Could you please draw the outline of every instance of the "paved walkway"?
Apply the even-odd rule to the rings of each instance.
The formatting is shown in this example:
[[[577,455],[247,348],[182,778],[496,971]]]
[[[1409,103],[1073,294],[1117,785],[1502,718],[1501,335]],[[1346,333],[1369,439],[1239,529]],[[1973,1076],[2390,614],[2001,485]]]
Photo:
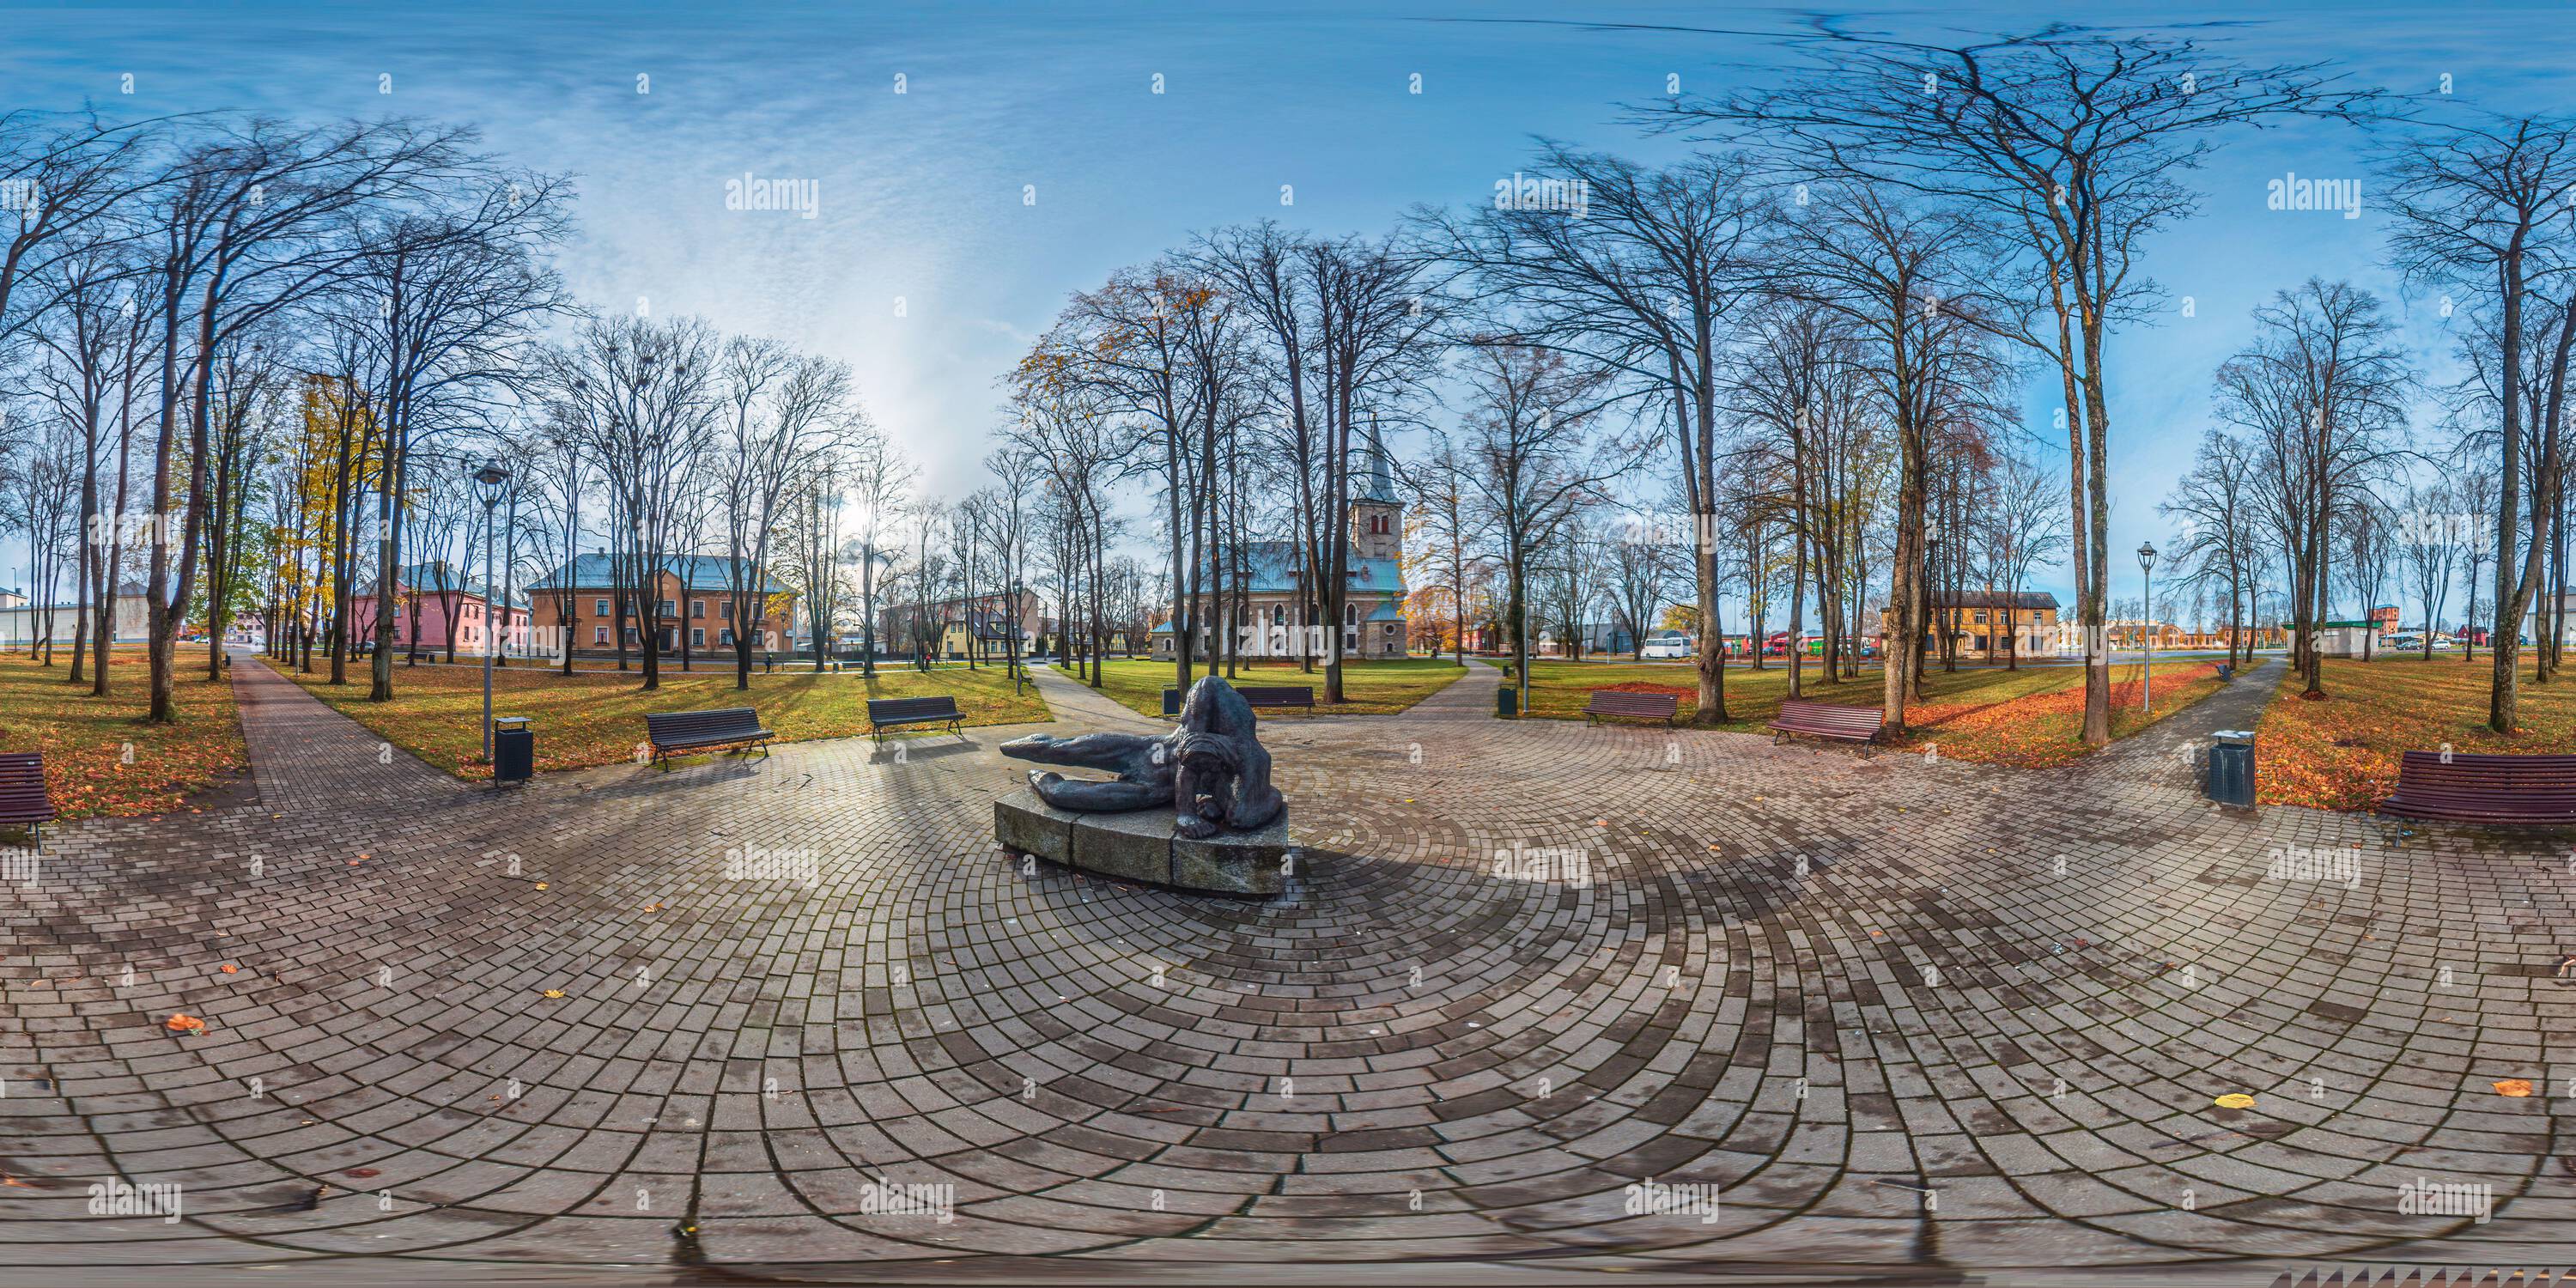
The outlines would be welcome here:
[[[661,771],[621,765],[495,792],[438,775],[246,659],[234,669],[262,801],[185,820],[88,822],[50,837],[37,882],[0,902],[0,1263],[47,1284],[72,1265],[235,1267],[263,1282],[461,1282],[512,1267],[805,1265],[781,1275],[1454,1282],[1620,1272],[1655,1283],[1802,1265],[2043,1279],[2069,1268],[2149,1268],[2148,1281],[2349,1259],[2508,1267],[2576,1264],[2576,1146],[2563,1113],[2576,1067],[2576,992],[2549,979],[2571,943],[2567,842],[2397,831],[2365,818],[2277,808],[2249,818],[2200,803],[2184,752],[2207,729],[2253,722],[2274,668],[2067,772],[2029,773],[1712,733],[1491,720],[1488,667],[1397,717],[1283,717],[1263,723],[1309,864],[1290,894],[1265,904],[1196,897],[1004,862],[989,844],[989,801],[1023,772],[992,749],[1021,730],[793,745]],[[89,1187],[108,1178],[184,1185],[180,1219],[90,1213]],[[1060,728],[1151,724],[1041,669]],[[2491,1220],[2401,1207],[2414,1182],[2491,1187]],[[1717,1194],[1716,1211],[1631,1212],[1647,1180]],[[2314,850],[2346,884],[2273,867]],[[162,1028],[174,1011],[207,1021],[194,1038]]]

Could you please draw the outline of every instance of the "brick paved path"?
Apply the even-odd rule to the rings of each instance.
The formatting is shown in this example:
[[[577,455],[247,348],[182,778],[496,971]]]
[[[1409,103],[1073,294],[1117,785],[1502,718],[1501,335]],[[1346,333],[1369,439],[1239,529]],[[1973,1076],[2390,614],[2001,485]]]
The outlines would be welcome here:
[[[2576,991],[2548,978],[2575,945],[2566,841],[2395,831],[2366,818],[2273,808],[2252,819],[2203,806],[2182,752],[2199,732],[2255,721],[2275,668],[2069,772],[2027,773],[1727,735],[1488,719],[1495,673],[1484,667],[1400,717],[1284,717],[1264,722],[1309,866],[1290,894],[1265,905],[1190,896],[1004,863],[988,842],[989,800],[1023,769],[992,750],[1014,732],[783,745],[776,755],[554,775],[510,793],[461,785],[394,751],[246,658],[234,669],[262,801],[185,820],[88,822],[49,840],[38,881],[0,905],[0,1263],[39,1283],[71,1264],[285,1266],[339,1282],[464,1281],[501,1265],[842,1263],[912,1278],[1099,1278],[1274,1278],[1431,1280],[1389,1262],[1445,1258],[1444,1283],[1606,1267],[1654,1281],[1811,1262],[1890,1271],[2164,1266],[2325,1257],[2535,1267],[2576,1262],[2576,1145],[2562,1115],[2576,1068]],[[109,1177],[185,1184],[182,1219],[88,1214],[88,1186]],[[2491,1185],[2493,1219],[2399,1213],[2401,1184]],[[1049,671],[1038,674],[1063,728],[1150,725]],[[1647,1179],[1719,1192],[1718,1211],[1628,1214],[1630,1186]],[[2292,846],[2359,862],[2356,883],[2267,876]],[[1559,850],[1584,854],[1590,881],[1562,880]],[[194,1038],[161,1027],[178,1010],[208,1022]]]

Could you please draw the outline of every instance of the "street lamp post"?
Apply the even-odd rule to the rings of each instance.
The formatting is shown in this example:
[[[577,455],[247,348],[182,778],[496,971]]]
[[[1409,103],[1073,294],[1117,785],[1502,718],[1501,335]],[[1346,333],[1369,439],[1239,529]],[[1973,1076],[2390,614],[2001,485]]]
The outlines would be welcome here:
[[[484,764],[493,763],[492,723],[493,639],[491,608],[494,550],[493,519],[504,490],[511,476],[509,471],[496,460],[488,460],[470,476],[486,512],[486,534],[484,598],[486,634],[483,673],[482,745]]]
[[[2143,617],[2142,626],[2144,630],[2142,670],[2142,714],[2151,713],[2151,673],[2153,630],[2152,570],[2157,553],[2150,543],[2143,542],[2136,552],[2141,566],[2144,585]]]

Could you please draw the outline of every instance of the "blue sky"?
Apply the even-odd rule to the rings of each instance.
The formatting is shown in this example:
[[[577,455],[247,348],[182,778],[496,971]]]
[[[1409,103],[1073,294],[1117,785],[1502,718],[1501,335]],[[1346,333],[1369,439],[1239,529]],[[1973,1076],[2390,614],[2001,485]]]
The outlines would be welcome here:
[[[408,114],[480,125],[491,148],[516,163],[578,174],[580,239],[562,259],[571,287],[591,306],[687,314],[848,359],[875,419],[923,466],[925,487],[952,496],[972,486],[997,421],[995,381],[1072,293],[1214,225],[1269,218],[1327,233],[1384,231],[1412,203],[1485,201],[1542,134],[1652,160],[1686,145],[1621,124],[1620,104],[1655,98],[1673,73],[1692,92],[1777,73],[1783,56],[1759,31],[1787,32],[1800,11],[1654,4],[944,5],[706,7],[645,4],[546,7],[467,5],[0,6],[0,102],[140,114],[233,107],[311,117]],[[2208,421],[2210,372],[2251,334],[2247,312],[2274,290],[2317,273],[2398,293],[2377,262],[2384,229],[2364,176],[2362,216],[2265,210],[2267,179],[2364,175],[2354,135],[2296,128],[2235,137],[2202,175],[2203,212],[2152,248],[2152,275],[2194,311],[2124,337],[2113,371],[2115,552],[2166,532],[2153,513]],[[2203,34],[2247,58],[2336,58],[2361,82],[2424,92],[2448,72],[2460,96],[2498,107],[2565,106],[2576,27],[2557,6],[2120,5],[2083,8],[2087,22],[2223,23]],[[1860,9],[1881,27],[1911,34],[2024,29],[2075,10],[1988,5]],[[727,179],[814,180],[818,217],[725,209]],[[2405,303],[2413,333],[2432,355],[2447,346],[2429,299]],[[2114,594],[2135,594],[2133,562],[2115,563]],[[2042,583],[2066,596],[2062,569]]]

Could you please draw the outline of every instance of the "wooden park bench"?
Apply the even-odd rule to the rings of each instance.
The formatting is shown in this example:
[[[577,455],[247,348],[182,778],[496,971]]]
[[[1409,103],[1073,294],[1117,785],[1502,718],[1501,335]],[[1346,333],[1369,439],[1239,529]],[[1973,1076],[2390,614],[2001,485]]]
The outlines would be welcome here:
[[[2457,822],[2526,825],[2564,825],[2576,823],[2576,755],[2506,755],[2453,753],[2446,758],[2433,750],[2403,752],[2397,789],[2379,808],[2381,813],[2413,818]]]
[[[1233,685],[1237,692],[1251,707],[1302,708],[1311,711],[1315,704],[1315,689],[1304,686],[1267,686]],[[1165,686],[1163,702],[1165,716],[1177,716],[1182,700],[1181,690],[1174,686]]]
[[[1766,726],[1775,732],[1775,744],[1794,734],[1869,744],[1876,742],[1885,721],[1882,708],[1832,704],[1799,700],[1783,701],[1779,717]]]
[[[943,724],[962,736],[962,716],[951,694],[908,698],[869,699],[867,705],[873,740],[881,741],[886,730],[891,727],[913,724]]]
[[[1678,711],[1678,697],[1674,694],[1612,690],[1590,690],[1585,713],[1588,725],[1601,717],[1661,719],[1669,728]]]
[[[752,708],[730,708],[687,712],[647,713],[644,717],[654,762],[664,761],[672,752],[751,744],[761,745],[764,751],[774,734],[761,726],[757,711]]]
[[[1311,711],[1315,704],[1315,689],[1303,686],[1256,686],[1236,685],[1236,691],[1253,707],[1305,708]]]
[[[31,840],[41,842],[41,824],[56,818],[56,811],[49,800],[41,752],[0,753],[0,825],[19,825],[26,829]]]

